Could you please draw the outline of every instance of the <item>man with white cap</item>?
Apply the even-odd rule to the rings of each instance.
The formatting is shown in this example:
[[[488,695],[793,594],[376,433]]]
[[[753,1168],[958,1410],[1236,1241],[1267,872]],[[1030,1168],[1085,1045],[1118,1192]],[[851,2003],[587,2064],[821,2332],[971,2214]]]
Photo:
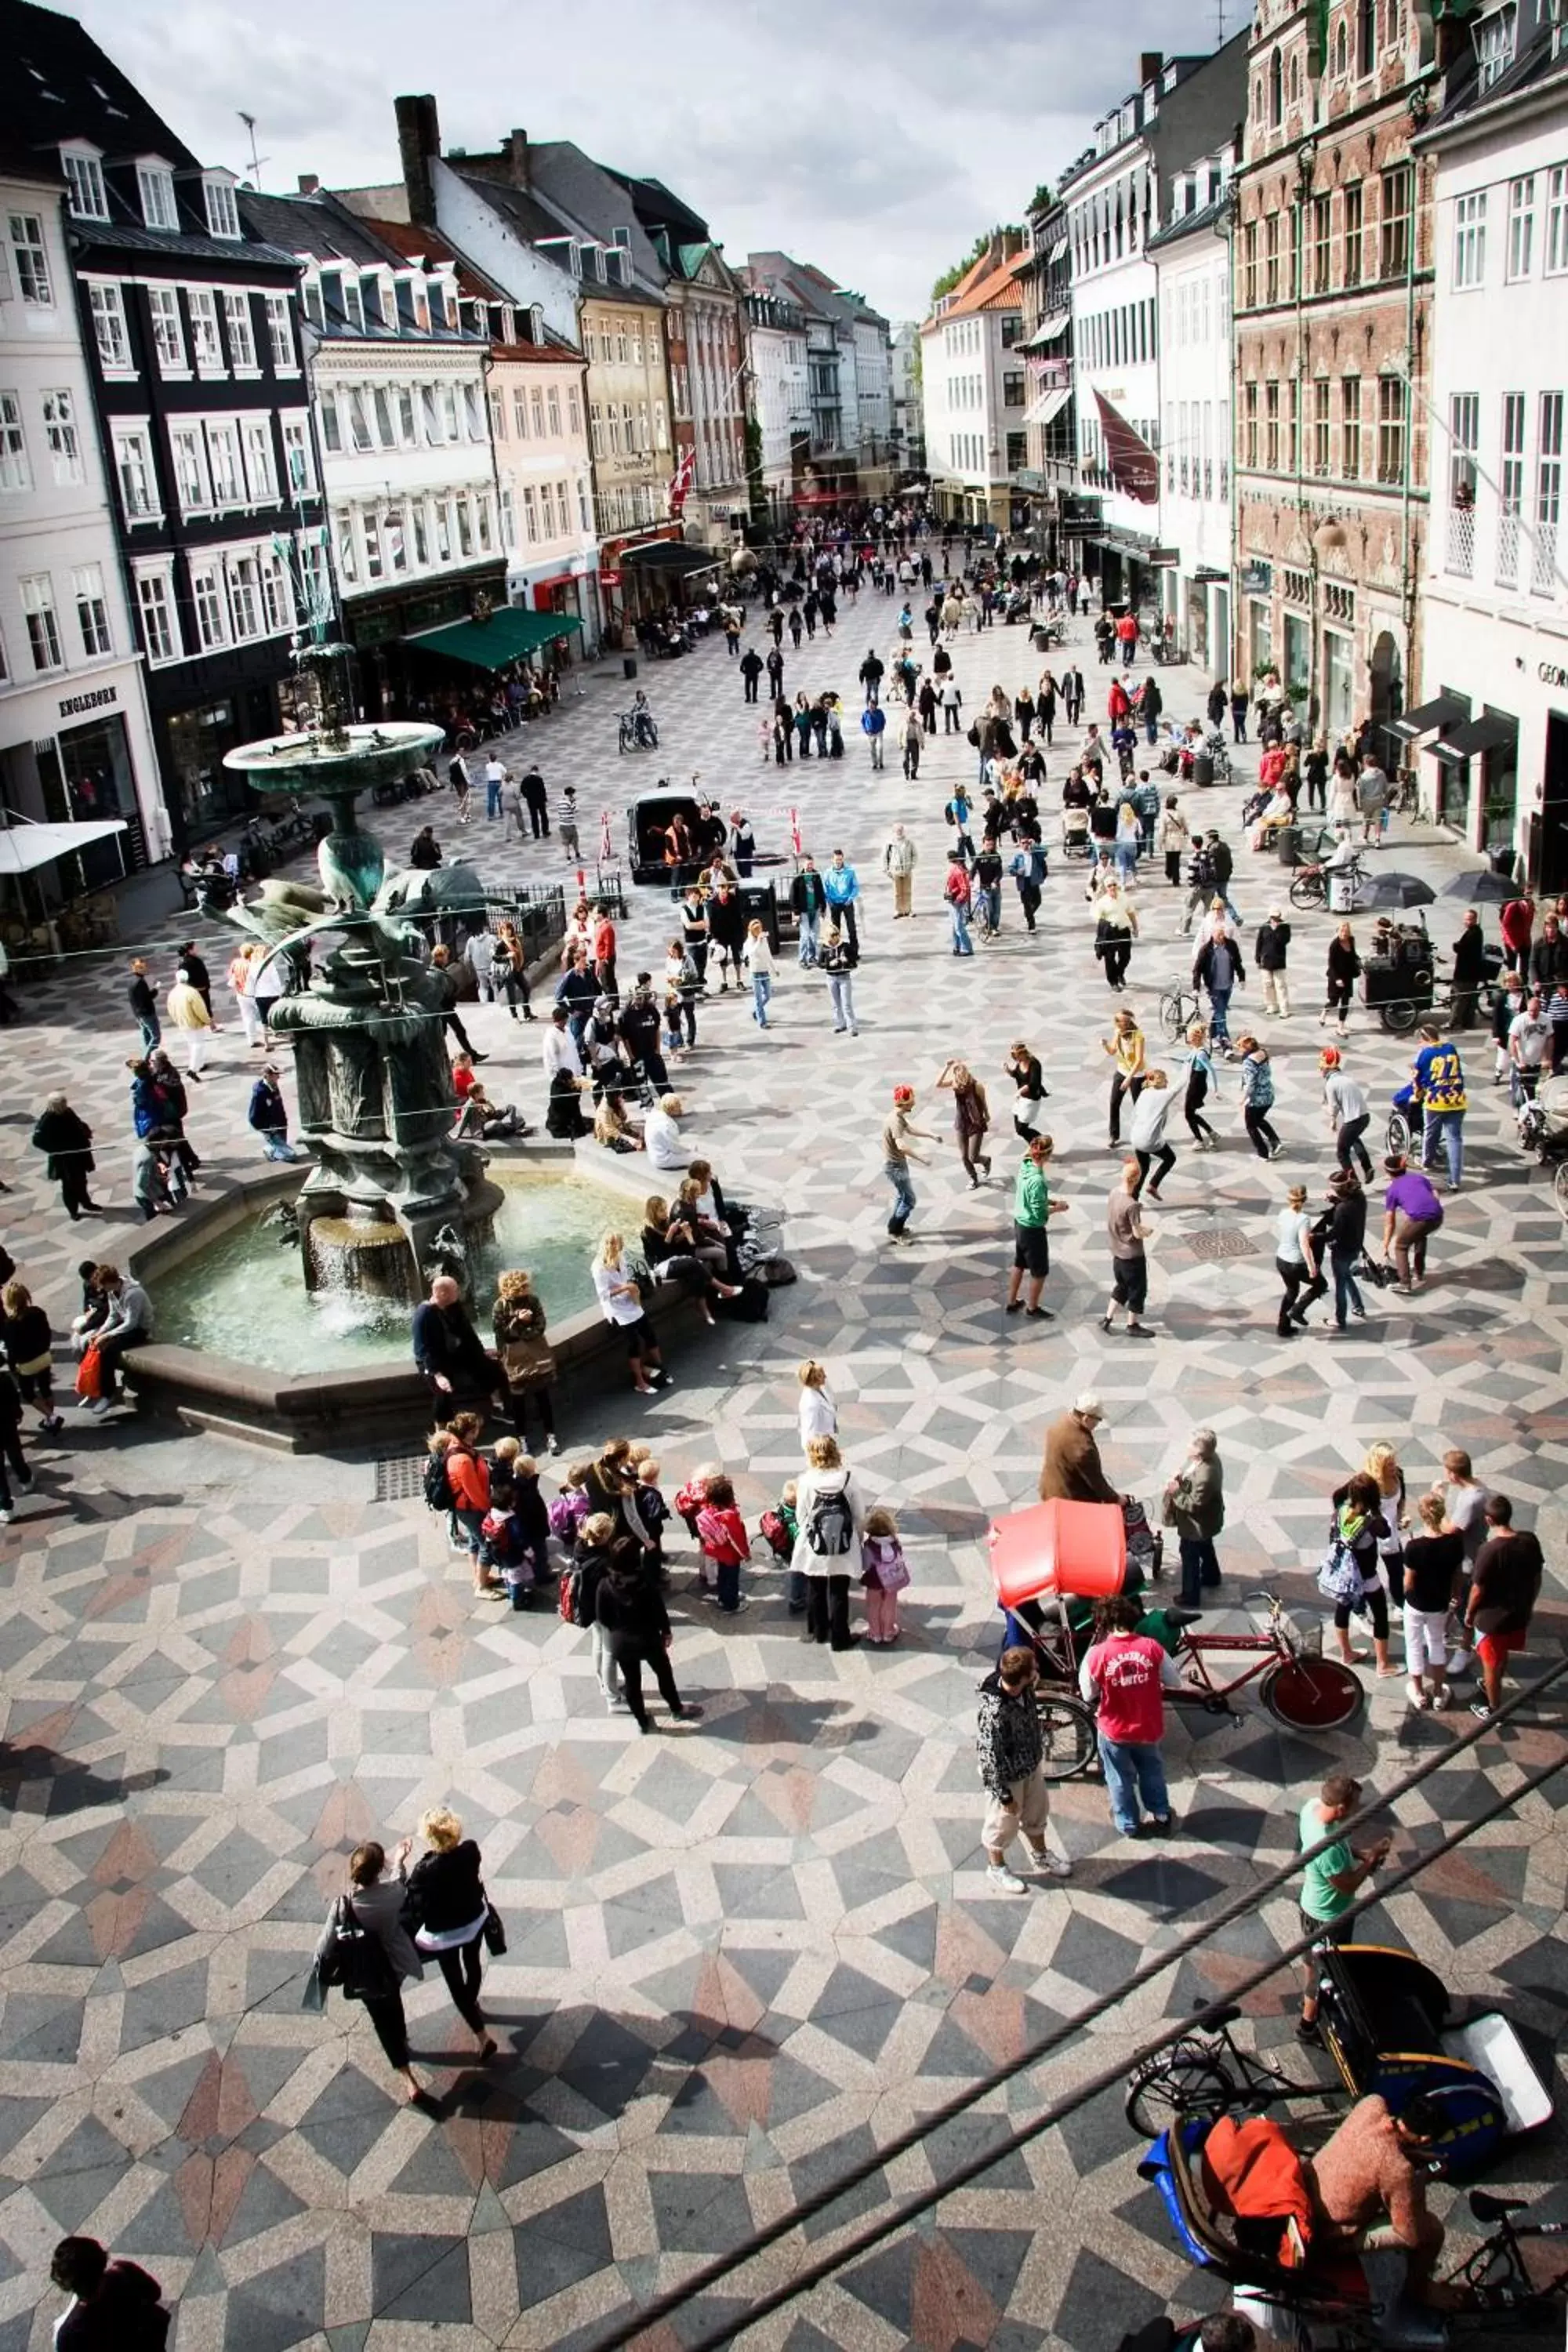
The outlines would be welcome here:
[[[1106,1478],[1100,1460],[1095,1433],[1105,1413],[1100,1395],[1088,1391],[1079,1394],[1069,1412],[1047,1429],[1038,1487],[1040,1499],[1121,1504],[1122,1497]]]

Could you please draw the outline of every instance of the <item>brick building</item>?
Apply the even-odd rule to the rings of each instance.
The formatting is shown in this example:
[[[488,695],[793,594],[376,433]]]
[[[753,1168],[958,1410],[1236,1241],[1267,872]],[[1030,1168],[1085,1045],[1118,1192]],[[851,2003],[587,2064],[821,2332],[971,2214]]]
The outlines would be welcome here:
[[[1237,393],[1235,410],[1237,603],[1234,667],[1245,681],[1273,669],[1331,736],[1366,713],[1384,728],[1400,715],[1419,665],[1420,599],[1428,531],[1430,320],[1434,264],[1433,161],[1411,143],[1440,101],[1447,26],[1394,0],[1260,0],[1249,43],[1247,115],[1232,235]]]

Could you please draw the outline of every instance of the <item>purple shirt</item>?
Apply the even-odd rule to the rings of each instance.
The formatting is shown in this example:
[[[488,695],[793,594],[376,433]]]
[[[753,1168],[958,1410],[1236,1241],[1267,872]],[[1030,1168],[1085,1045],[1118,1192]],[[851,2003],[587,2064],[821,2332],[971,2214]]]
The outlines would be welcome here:
[[[1389,1183],[1384,1195],[1384,1210],[1404,1213],[1409,1219],[1423,1222],[1441,1222],[1443,1211],[1434,1188],[1426,1176],[1417,1170],[1407,1169]]]

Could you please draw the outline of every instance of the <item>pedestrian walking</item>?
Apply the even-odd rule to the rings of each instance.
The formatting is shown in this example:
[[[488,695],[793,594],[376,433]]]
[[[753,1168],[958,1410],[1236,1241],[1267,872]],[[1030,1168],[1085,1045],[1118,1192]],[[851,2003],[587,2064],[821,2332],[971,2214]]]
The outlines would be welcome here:
[[[949,911],[952,953],[954,957],[970,957],[973,950],[969,927],[972,895],[970,879],[962,851],[956,848],[949,851],[947,868],[943,883],[943,897]]]
[[[1121,1108],[1124,1099],[1134,1105],[1142,1089],[1147,1067],[1146,1039],[1131,1010],[1121,1009],[1114,1015],[1112,1035],[1100,1041],[1102,1053],[1112,1059],[1113,1066],[1109,1097],[1109,1149],[1120,1148]]]
[[[1364,1247],[1366,1219],[1366,1196],[1353,1171],[1341,1170],[1330,1181],[1326,1234],[1334,1293],[1334,1330],[1342,1335],[1347,1330],[1347,1311],[1365,1320],[1365,1309],[1356,1276]]]
[[[1200,1607],[1202,1591],[1217,1587],[1222,1578],[1214,1542],[1225,1524],[1223,1465],[1218,1454],[1216,1433],[1206,1427],[1193,1432],[1186,1455],[1163,1491],[1162,1518],[1177,1535],[1181,1569],[1181,1604],[1184,1609]]]
[[[973,1189],[978,1189],[981,1180],[977,1169],[989,1178],[992,1159],[982,1149],[990,1123],[989,1108],[984,1087],[963,1062],[950,1058],[936,1080],[937,1090],[951,1089],[954,1099],[953,1131],[958,1143],[960,1158]]]
[[[776,965],[770,941],[760,919],[754,919],[749,923],[741,956],[742,966],[751,984],[753,999],[752,1018],[760,1028],[765,1030],[769,1027],[768,1008],[772,995]]]
[[[1113,1822],[1121,1836],[1140,1839],[1147,1829],[1161,1836],[1171,1834],[1173,1821],[1162,1752],[1164,1726],[1163,1690],[1182,1688],[1181,1668],[1157,1640],[1138,1631],[1143,1614],[1141,1600],[1121,1594],[1096,1604],[1093,1641],[1079,1667],[1079,1691],[1087,1703],[1097,1707],[1096,1734]]]
[[[1467,908],[1453,950],[1452,971],[1452,1026],[1457,1031],[1468,1030],[1473,1024],[1482,988],[1489,975],[1489,950],[1477,908]]]
[[[1512,1501],[1503,1495],[1490,1495],[1483,1507],[1488,1537],[1477,1555],[1463,1622],[1475,1647],[1482,1675],[1484,1696],[1472,1704],[1471,1713],[1483,1717],[1495,1713],[1501,1703],[1503,1677],[1509,1657],[1523,1648],[1543,1576],[1543,1556],[1538,1538],[1531,1531],[1514,1529]]]
[[[1279,907],[1274,907],[1256,936],[1254,962],[1262,978],[1263,1013],[1280,1018],[1289,1018],[1290,1008],[1287,966],[1291,928]]]
[[[892,883],[894,919],[912,916],[912,880],[918,859],[916,845],[907,835],[905,826],[900,823],[894,825],[892,835],[884,850],[884,867]]]
[[[886,1228],[890,1238],[900,1243],[917,1202],[910,1172],[910,1160],[925,1164],[924,1156],[910,1150],[910,1138],[935,1142],[937,1137],[914,1126],[910,1117],[916,1098],[913,1087],[901,1084],[893,1088],[893,1112],[882,1129],[883,1168],[894,1192],[894,1205]]]
[[[1248,1034],[1237,1039],[1237,1051],[1240,1057],[1240,1097],[1245,1128],[1259,1158],[1271,1160],[1278,1157],[1284,1147],[1268,1117],[1275,1101],[1273,1069],[1267,1047]]]
[[[1107,1199],[1107,1225],[1112,1265],[1112,1289],[1100,1328],[1110,1334],[1119,1307],[1126,1309],[1128,1336],[1142,1339],[1156,1336],[1142,1319],[1147,1301],[1147,1262],[1144,1245],[1152,1232],[1142,1221],[1137,1196],[1142,1175],[1136,1159],[1129,1158],[1124,1163],[1119,1181]]]
[[[30,1147],[46,1153],[46,1176],[59,1185],[61,1203],[70,1220],[76,1223],[83,1213],[97,1213],[98,1204],[90,1198],[89,1181],[95,1167],[91,1129],[71,1106],[65,1092],[55,1092],[47,1096],[31,1133]]]
[[[185,1076],[199,1084],[206,1058],[207,1040],[215,1024],[203,995],[193,982],[188,969],[182,965],[165,1003],[169,1023],[184,1035],[185,1043]]]
[[[1094,953],[1100,961],[1107,985],[1114,993],[1124,991],[1132,948],[1139,933],[1137,911],[1126,888],[1113,879],[1106,882],[1098,898],[1094,943]]]
[[[1399,1674],[1389,1656],[1389,1589],[1384,1578],[1383,1555],[1385,1546],[1398,1547],[1398,1501],[1384,1497],[1376,1476],[1364,1470],[1354,1474],[1334,1493],[1334,1541],[1339,1560],[1353,1575],[1347,1596],[1336,1601],[1333,1617],[1341,1662],[1346,1665],[1365,1663],[1368,1653],[1352,1647],[1351,1616],[1365,1616],[1370,1622],[1377,1675],[1388,1679]]]
[[[836,920],[831,926],[820,957],[820,967],[826,974],[834,1017],[834,1034],[843,1034],[846,1029],[854,1036],[859,1035],[853,996],[853,974],[859,958],[852,940],[841,933]]]
[[[1374,1171],[1363,1139],[1371,1115],[1365,1091],[1343,1066],[1340,1047],[1330,1045],[1319,1056],[1329,1126],[1334,1134],[1336,1159],[1341,1169],[1350,1169],[1353,1159],[1359,1162],[1363,1175],[1370,1181]]]
[[[1420,1029],[1421,1043],[1413,1068],[1414,1087],[1423,1109],[1422,1167],[1428,1170],[1435,1166],[1439,1142],[1445,1155],[1449,1192],[1458,1192],[1463,1177],[1463,1129],[1468,1102],[1463,1065],[1459,1051],[1436,1023],[1426,1023]]]
[[[1309,2044],[1321,2044],[1318,2013],[1322,1946],[1342,1944],[1354,1927],[1342,1920],[1364,1882],[1384,1864],[1393,1842],[1386,1835],[1370,1846],[1352,1850],[1347,1840],[1338,1836],[1306,1864],[1299,1898],[1301,1929],[1317,1939],[1303,1959],[1305,1985],[1297,2037]],[[1323,1781],[1318,1797],[1309,1801],[1300,1811],[1299,1830],[1302,1851],[1317,1846],[1361,1806],[1362,1785],[1348,1775],[1334,1774]]]
[[[595,1627],[600,1633],[613,1671],[618,1674],[626,1705],[642,1735],[650,1735],[658,1727],[648,1713],[643,1689],[643,1669],[649,1669],[673,1721],[701,1720],[703,1708],[683,1699],[675,1680],[669,1654],[673,1631],[657,1577],[644,1574],[633,1546],[613,1548],[606,1570],[597,1580],[593,1600]],[[705,1482],[705,1500],[698,1523],[711,1511],[716,1520],[736,1516],[715,1500],[716,1489],[733,1494],[727,1479],[714,1478]],[[719,1602],[735,1614],[750,1604],[738,1595],[739,1562],[726,1559],[720,1569],[719,1595],[724,1593],[732,1576],[738,1591],[732,1603]]]
[[[884,768],[883,740],[887,724],[886,714],[879,703],[868,703],[861,714],[861,728],[868,740],[871,770],[879,773]]]
[[[379,1841],[365,1841],[349,1857],[346,1891],[333,1902],[314,1955],[318,1972],[327,1969],[345,1933],[360,1947],[350,1973],[340,1979],[345,1997],[362,2003],[391,2068],[403,2079],[407,2102],[434,2114],[436,2105],[413,2071],[402,1988],[405,1981],[423,1979],[424,1965],[403,1916],[408,1902],[406,1865],[412,1842],[405,1838],[393,1854],[393,1874],[387,1875],[388,1855]]]
[[[1206,989],[1209,1000],[1208,1038],[1211,1045],[1228,1055],[1233,1051],[1228,1031],[1228,1006],[1236,987],[1245,984],[1246,973],[1239,949],[1222,916],[1215,919],[1211,937],[1199,947],[1191,973],[1194,989]]]
[[[860,889],[856,870],[847,860],[841,848],[835,848],[829,866],[823,877],[823,885],[831,919],[847,935],[851,950],[858,956],[858,911],[860,900]]]
[[[1051,1311],[1041,1306],[1042,1286],[1049,1273],[1049,1219],[1066,1211],[1067,1203],[1051,1200],[1047,1174],[1055,1150],[1052,1138],[1030,1133],[1016,1180],[1014,1201],[1014,1262],[1010,1275],[1005,1311],[1009,1315],[1023,1310],[1030,1319],[1051,1319]]]
[[[1158,827],[1158,846],[1163,857],[1166,879],[1169,887],[1181,887],[1184,862],[1191,845],[1191,835],[1187,821],[1181,812],[1176,795],[1166,795]]]
[[[1184,1061],[1186,1075],[1183,1098],[1183,1115],[1189,1132],[1201,1150],[1215,1148],[1219,1139],[1215,1129],[1203,1115],[1203,1107],[1212,1088],[1213,1065],[1208,1047],[1206,1028],[1201,1023],[1191,1025],[1186,1032]]]
[[[1007,1853],[1021,1835],[1036,1872],[1061,1879],[1070,1875],[1070,1862],[1047,1849],[1051,1801],[1044,1772],[1043,1734],[1036,1695],[1037,1666],[1033,1650],[1022,1646],[1005,1649],[996,1669],[982,1683],[977,1707],[976,1750],[981,1781],[988,1799],[981,1832],[990,1885],[1016,1895],[1026,1891],[1025,1882],[1009,1865]]]
[[[809,853],[802,856],[799,868],[790,885],[791,908],[796,918],[798,940],[797,959],[801,969],[813,969],[817,965],[821,922],[827,902],[822,879]]]
[[[427,1849],[409,1874],[404,1916],[415,1924],[414,1941],[417,1951],[436,1958],[456,2010],[478,2038],[480,2062],[494,2056],[497,2044],[489,2033],[479,1998],[482,1968],[481,1949],[490,1913],[482,1878],[482,1858],[477,1843],[463,1837],[460,1820],[444,1806],[426,1811],[417,1826]]]
[[[1042,1114],[1041,1107],[1047,1096],[1041,1064],[1026,1041],[1018,1040],[1012,1044],[1004,1070],[1013,1080],[1015,1090],[1013,1107],[1015,1131],[1026,1145],[1036,1137]]]
[[[1129,1140],[1141,1171],[1142,1196],[1157,1203],[1163,1196],[1161,1189],[1176,1163],[1176,1153],[1165,1139],[1165,1125],[1172,1105],[1166,1072],[1159,1066],[1147,1069],[1142,1088],[1132,1106],[1129,1127]],[[1152,1166],[1154,1171],[1152,1182],[1148,1181]]]
[[[139,1026],[143,1057],[148,1055],[161,1043],[162,1030],[156,999],[148,977],[148,966],[143,959],[133,959],[131,967],[131,977],[126,992],[131,1011]]]
[[[1348,1034],[1347,1022],[1355,982],[1363,968],[1350,921],[1342,921],[1328,946],[1326,968],[1327,984],[1325,1004],[1320,1018],[1321,1027],[1335,1017],[1342,1039]]]

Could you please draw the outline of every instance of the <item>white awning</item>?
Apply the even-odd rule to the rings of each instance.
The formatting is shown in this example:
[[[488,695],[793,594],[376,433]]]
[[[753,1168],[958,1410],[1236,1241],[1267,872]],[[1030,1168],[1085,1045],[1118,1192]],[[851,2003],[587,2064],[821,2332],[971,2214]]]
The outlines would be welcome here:
[[[89,822],[23,823],[0,828],[0,874],[18,875],[36,870],[95,841],[127,831],[122,820]]]
[[[1055,243],[1047,257],[1047,266],[1053,265],[1064,256],[1068,249],[1068,240],[1064,237]]]
[[[1026,409],[1023,421],[1026,426],[1048,425],[1060,412],[1071,396],[1070,388],[1058,388],[1043,394]]]

